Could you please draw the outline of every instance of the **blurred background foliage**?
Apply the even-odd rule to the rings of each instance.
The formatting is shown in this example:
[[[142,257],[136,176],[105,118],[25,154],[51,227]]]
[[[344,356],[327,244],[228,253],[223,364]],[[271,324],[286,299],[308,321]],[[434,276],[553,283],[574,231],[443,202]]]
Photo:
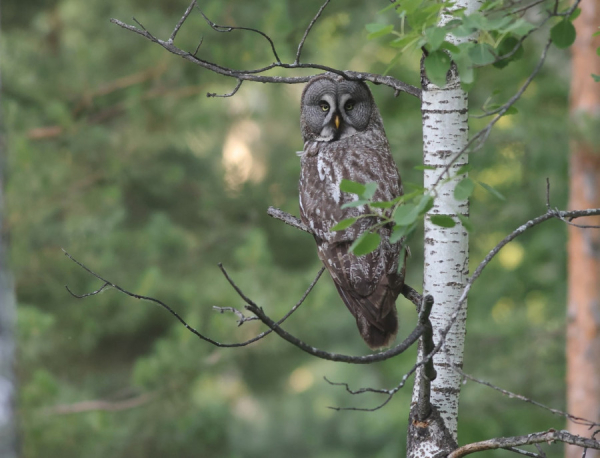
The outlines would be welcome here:
[[[280,317],[297,301],[320,267],[312,237],[270,219],[264,211],[271,204],[297,215],[298,150],[302,148],[299,126],[300,86],[245,84],[233,98],[206,98],[206,92],[229,93],[236,81],[215,76],[112,24],[111,16],[129,22],[132,15],[156,36],[166,39],[188,4],[181,0],[31,0],[2,4],[3,107],[8,141],[7,225],[10,235],[10,265],[16,280],[18,303],[18,342],[19,416],[23,457],[359,457],[403,457],[411,388],[406,386],[385,408],[373,413],[335,412],[327,406],[372,407],[383,400],[377,396],[354,397],[322,380],[345,381],[353,387],[394,387],[415,361],[415,351],[367,368],[323,361],[307,356],[274,335],[242,349],[217,349],[195,338],[164,310],[109,290],[86,300],[76,300],[65,291],[65,283],[80,295],[102,285],[62,255],[62,247],[89,267],[133,292],[162,299],[202,332],[222,342],[238,342],[253,336],[263,329],[256,321],[237,328],[234,316],[216,314],[211,306],[243,306],[215,265],[222,261],[243,290],[274,318]],[[565,226],[551,221],[510,243],[479,279],[470,296],[465,371],[559,409],[564,408]],[[523,222],[545,211],[545,178],[552,182],[552,204],[564,208],[567,196],[567,54],[553,49],[548,63],[517,105],[519,114],[502,119],[484,149],[471,158],[474,177],[495,187],[507,198],[502,202],[479,187],[472,200],[472,269],[499,240]],[[382,72],[396,53],[381,41],[367,41],[365,23],[392,21],[394,14],[378,15],[387,2],[332,1],[305,45],[304,60],[345,69]],[[562,426],[563,420],[477,385],[466,384],[462,396],[458,433],[462,443]],[[298,42],[321,1],[202,1],[202,10],[217,24],[256,27],[272,36],[282,60],[293,60]],[[332,351],[363,355],[368,351],[326,274],[286,328],[310,344]],[[193,14],[177,37],[178,46],[192,51],[204,36],[199,56],[233,68],[254,68],[273,62],[268,45],[261,36],[241,31],[222,35],[211,30],[198,14]],[[404,94],[395,99],[390,88],[371,86],[383,116],[394,156],[405,182],[421,183],[421,121],[418,101]],[[524,58],[502,70],[482,69],[470,100],[475,113],[491,94],[500,102],[513,94],[535,65],[540,47],[530,40]],[[420,289],[422,265],[422,232],[412,236],[408,283]],[[419,55],[402,58],[391,74],[418,86]],[[402,338],[415,324],[414,308],[403,298],[398,300]],[[98,410],[95,401],[104,401],[115,411]],[[556,446],[547,456],[560,456],[563,448]],[[485,122],[472,120],[473,131]],[[505,456],[500,451],[482,456]]]

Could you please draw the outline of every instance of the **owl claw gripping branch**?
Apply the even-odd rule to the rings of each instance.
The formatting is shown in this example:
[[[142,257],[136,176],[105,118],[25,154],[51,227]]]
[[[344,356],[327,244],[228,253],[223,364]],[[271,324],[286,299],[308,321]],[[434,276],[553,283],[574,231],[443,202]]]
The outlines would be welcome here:
[[[314,77],[303,90],[301,105],[301,126],[305,148],[301,155],[300,210],[302,220],[312,231],[318,246],[318,255],[328,270],[344,303],[355,318],[361,335],[371,349],[391,346],[399,329],[395,301],[404,285],[405,255],[400,256],[403,240],[393,244],[389,242],[391,228],[387,225],[378,229],[382,241],[376,250],[363,256],[356,256],[348,250],[354,241],[377,222],[377,218],[372,216],[359,219],[348,229],[332,232],[331,228],[342,220],[372,213],[366,206],[341,209],[343,204],[355,200],[357,196],[340,191],[340,183],[344,179],[361,183],[378,182],[378,187],[373,200],[390,201],[403,194],[400,178],[391,154],[380,114],[369,89],[364,82],[344,80],[341,76],[327,74]]]

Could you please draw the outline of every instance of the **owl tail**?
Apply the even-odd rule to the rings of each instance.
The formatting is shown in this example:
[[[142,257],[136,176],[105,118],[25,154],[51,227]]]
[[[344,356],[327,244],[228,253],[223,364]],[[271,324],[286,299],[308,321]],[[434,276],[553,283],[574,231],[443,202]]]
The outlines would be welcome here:
[[[390,312],[375,323],[371,323],[363,316],[358,315],[356,319],[359,331],[363,339],[372,350],[377,350],[382,348],[391,346],[395,340],[398,330],[398,321],[395,305]]]
[[[396,295],[384,287],[380,288],[384,291],[378,291],[369,297],[363,297],[350,295],[336,284],[336,286],[344,303],[354,316],[360,333],[363,339],[369,347],[373,350],[381,349],[383,347],[389,347],[395,340],[398,330],[398,320],[395,302]],[[384,315],[380,316],[379,311],[388,312]],[[376,293],[378,292],[384,292],[381,296]],[[373,302],[374,298],[376,303]]]

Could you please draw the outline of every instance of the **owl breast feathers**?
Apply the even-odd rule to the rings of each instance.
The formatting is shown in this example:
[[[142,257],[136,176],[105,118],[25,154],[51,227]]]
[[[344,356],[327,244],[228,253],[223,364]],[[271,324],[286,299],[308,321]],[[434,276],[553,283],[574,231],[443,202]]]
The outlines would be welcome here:
[[[328,270],[343,301],[356,320],[361,335],[370,348],[375,349],[391,345],[397,333],[398,323],[395,301],[403,286],[405,258],[399,259],[402,241],[393,244],[389,242],[391,228],[385,225],[378,230],[382,241],[376,250],[366,255],[356,256],[349,251],[350,246],[363,232],[368,231],[377,221],[376,217],[361,218],[346,230],[332,232],[331,228],[344,219],[374,213],[378,210],[363,206],[341,209],[343,204],[355,200],[358,196],[340,191],[340,182],[345,179],[361,183],[378,182],[373,200],[389,201],[403,194],[399,174],[392,158],[380,115],[366,84],[326,74],[313,78],[303,91],[301,109],[301,124],[304,141],[304,151],[301,157],[300,198],[301,219],[312,231],[318,246],[318,255]]]

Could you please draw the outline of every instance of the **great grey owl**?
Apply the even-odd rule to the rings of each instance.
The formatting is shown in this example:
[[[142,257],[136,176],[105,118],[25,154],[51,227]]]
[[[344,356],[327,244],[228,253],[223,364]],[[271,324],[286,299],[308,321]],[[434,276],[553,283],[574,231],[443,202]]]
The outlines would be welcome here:
[[[379,201],[389,201],[403,194],[398,171],[391,155],[380,114],[369,89],[364,82],[346,80],[339,75],[325,74],[313,78],[303,90],[301,102],[301,128],[305,147],[301,153],[300,208],[302,221],[312,230],[318,247],[318,255],[328,270],[343,301],[356,320],[360,334],[371,349],[389,346],[394,341],[398,328],[398,322],[395,301],[404,284],[405,257],[399,261],[402,241],[390,245],[389,239],[391,228],[385,225],[378,230],[382,241],[376,250],[366,255],[356,256],[349,251],[352,242],[377,222],[377,217],[361,218],[347,229],[333,232],[329,230],[343,219],[374,213],[379,210],[365,206],[341,209],[343,204],[357,199],[356,195],[340,191],[340,181],[346,179],[361,183],[378,182],[378,187],[372,199]]]

